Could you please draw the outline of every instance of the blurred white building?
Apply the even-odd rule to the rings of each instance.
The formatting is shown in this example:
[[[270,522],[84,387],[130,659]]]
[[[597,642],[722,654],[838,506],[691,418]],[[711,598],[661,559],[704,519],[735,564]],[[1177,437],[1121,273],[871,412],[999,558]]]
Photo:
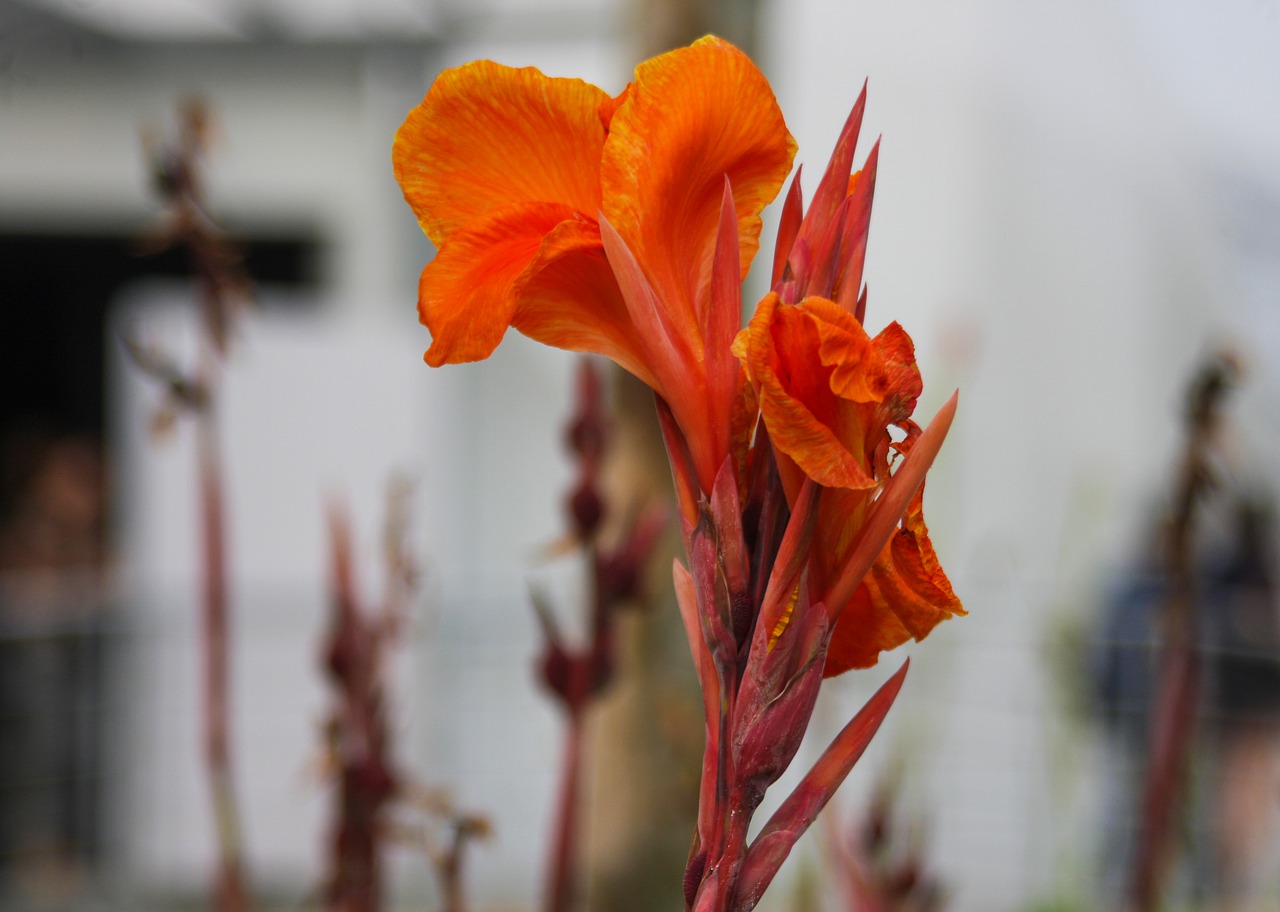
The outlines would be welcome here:
[[[1248,391],[1236,401],[1247,470],[1277,484],[1280,310],[1280,9],[1273,3],[1083,3],[1036,6],[993,0],[891,4],[772,0],[722,5],[755,20],[756,51],[797,137],[811,190],[863,78],[870,79],[864,146],[884,135],[868,266],[870,325],[899,320],[915,338],[926,385],[924,415],[960,386],[961,412],[929,485],[929,519],[939,551],[971,613],[919,645],[901,708],[864,760],[863,794],[877,767],[909,756],[912,796],[929,818],[932,854],[956,911],[1018,908],[1073,889],[1093,871],[1097,808],[1091,754],[1059,714],[1060,683],[1047,644],[1059,629],[1086,625],[1101,578],[1121,559],[1143,508],[1163,488],[1176,449],[1181,390],[1197,359],[1220,344],[1238,347],[1250,369]],[[553,784],[558,719],[528,684],[535,639],[525,592],[535,547],[560,533],[559,499],[569,473],[558,443],[573,359],[513,335],[487,364],[430,372],[419,360],[428,338],[415,319],[416,275],[431,254],[390,173],[390,137],[439,69],[481,56],[621,88],[634,61],[634,18],[659,5],[619,0],[0,0],[0,238],[129,240],[154,221],[139,131],[165,129],[180,98],[198,92],[216,111],[219,137],[209,164],[209,202],[232,232],[293,256],[246,329],[229,370],[225,421],[236,598],[236,737],[251,864],[261,880],[305,896],[320,859],[324,793],[310,773],[325,696],[314,664],[325,611],[325,499],[350,498],[362,547],[360,581],[370,601],[382,582],[376,546],[384,480],[399,469],[417,480],[415,533],[427,580],[396,695],[402,742],[429,782],[453,787],[462,803],[496,815],[499,839],[476,853],[473,878],[478,906],[533,907]],[[188,439],[155,448],[144,434],[151,391],[126,368],[114,335],[138,330],[180,350],[191,328],[181,286],[128,283],[84,312],[105,350],[106,426],[117,483],[119,603],[127,609],[128,653],[103,739],[112,747],[104,849],[119,883],[140,892],[201,888],[213,836],[197,760],[194,475]],[[841,680],[824,706],[832,725],[890,671]],[[6,293],[3,306],[18,329],[44,320],[42,300]],[[411,893],[426,881],[416,858],[404,865]]]

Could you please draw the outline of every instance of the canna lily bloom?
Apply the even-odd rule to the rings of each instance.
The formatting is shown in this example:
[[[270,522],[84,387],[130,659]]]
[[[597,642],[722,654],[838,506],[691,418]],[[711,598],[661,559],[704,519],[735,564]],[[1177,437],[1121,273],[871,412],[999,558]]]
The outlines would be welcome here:
[[[616,98],[578,79],[549,78],[534,68],[512,69],[484,60],[443,72],[397,133],[392,162],[406,199],[439,252],[420,276],[418,314],[433,336],[425,360],[433,366],[488,358],[509,326],[548,345],[606,355],[652,387],[669,405],[690,449],[704,492],[729,452],[729,418],[739,376],[726,345],[707,344],[737,332],[742,315],[714,305],[711,278],[727,181],[736,218],[737,282],[743,277],[758,247],[761,209],[773,199],[790,169],[795,147],[768,83],[747,56],[721,39],[708,37],[639,65],[633,82]]]
[[[881,651],[927,634],[942,618],[964,612],[937,561],[923,520],[921,486],[954,416],[955,396],[923,431],[911,419],[922,387],[911,341],[896,323],[873,338],[865,330],[862,278],[878,150],[859,172],[850,173],[866,95],[856,103],[806,214],[796,174],[782,208],[771,291],[741,331],[741,282],[758,246],[761,208],[777,194],[796,150],[765,79],[740,51],[711,37],[641,64],[628,88],[614,99],[586,83],[480,62],[443,73],[397,134],[393,155],[397,178],[438,254],[421,275],[418,312],[434,337],[425,359],[432,365],[484,359],[511,326],[544,344],[607,355],[653,388],[675,482],[688,565],[674,562],[676,594],[703,694],[706,729],[698,824],[684,878],[686,912],[750,912],[797,841],[848,774],[893,703],[906,672],[905,664],[843,729],[753,839],[748,839],[752,814],[797,754],[824,676],[875,663]]]
[[[907,457],[923,434],[910,418],[922,387],[910,338],[895,322],[872,339],[853,315],[834,302],[813,296],[789,306],[771,291],[734,344],[757,394],[761,415],[775,450],[779,472],[789,501],[794,502],[807,478],[822,487],[809,563],[811,601],[824,604],[836,623],[826,661],[826,675],[875,664],[879,654],[912,638],[921,640],[939,621],[964,612],[932,548],[922,514],[922,470],[918,461],[910,479],[890,471],[896,457]],[[889,507],[885,495],[896,478],[894,488],[908,498],[900,524],[879,553],[858,559],[859,544],[870,535],[873,515]],[[937,450],[955,402],[951,402],[924,447]],[[897,427],[907,436],[895,441],[889,428]]]

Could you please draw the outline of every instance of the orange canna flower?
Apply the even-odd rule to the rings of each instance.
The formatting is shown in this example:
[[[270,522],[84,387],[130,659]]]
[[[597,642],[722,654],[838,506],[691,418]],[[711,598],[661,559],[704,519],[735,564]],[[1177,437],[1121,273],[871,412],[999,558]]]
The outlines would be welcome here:
[[[726,180],[733,189],[739,282],[757,251],[762,208],[774,198],[791,165],[795,147],[767,82],[748,57],[721,39],[710,37],[640,64],[633,81],[616,99],[581,80],[550,78],[533,68],[512,69],[484,60],[443,72],[397,133],[392,162],[404,195],[439,254],[424,268],[419,287],[419,316],[433,336],[425,358],[431,366],[484,359],[497,347],[509,325],[546,345],[607,355],[653,388],[668,403],[688,442],[703,490],[709,490],[728,449],[724,372],[708,362],[729,357],[706,342],[719,336],[711,282]],[[740,326],[741,313],[733,313],[730,334]]]
[[[706,732],[698,827],[684,880],[686,909],[743,912],[754,907],[792,847],[855,764],[899,691],[905,665],[845,727],[753,841],[747,839],[751,816],[798,751],[823,677],[876,663],[880,652],[925,636],[944,618],[964,612],[931,546],[922,511],[922,483],[955,413],[954,396],[923,431],[911,420],[922,386],[910,338],[894,323],[873,338],[863,328],[866,299],[862,281],[878,149],[851,175],[866,93],[856,103],[806,214],[795,177],[782,208],[771,291],[741,331],[741,282],[758,246],[762,209],[778,192],[796,150],[768,84],[746,55],[712,36],[638,66],[634,80],[617,98],[583,82],[480,62],[443,72],[397,134],[393,154],[396,176],[424,231],[440,250],[419,281],[419,315],[433,335],[426,359],[433,366],[488,357],[510,326],[545,344],[609,356],[653,388],[676,484],[688,565],[674,564],[677,597],[703,692]]]
[[[932,549],[922,514],[923,484],[912,493],[899,527],[849,595],[848,566],[891,479],[895,457],[906,457],[921,432],[910,418],[922,387],[910,337],[895,323],[871,338],[853,314],[830,300],[810,296],[791,306],[771,291],[734,344],[757,394],[761,415],[775,450],[779,472],[789,501],[794,502],[807,477],[822,486],[809,565],[811,601],[823,603],[837,621],[827,658],[826,675],[875,664],[881,651],[894,648],[910,638],[921,639],[940,621],[964,611]],[[891,428],[898,427],[906,437],[895,441]]]

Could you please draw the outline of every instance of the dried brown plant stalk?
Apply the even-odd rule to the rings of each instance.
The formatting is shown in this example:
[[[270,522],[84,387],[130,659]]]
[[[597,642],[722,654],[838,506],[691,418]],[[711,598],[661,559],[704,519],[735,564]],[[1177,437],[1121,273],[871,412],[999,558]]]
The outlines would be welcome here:
[[[186,369],[166,353],[129,338],[124,343],[136,367],[162,387],[164,400],[157,412],[154,428],[167,428],[178,414],[191,414],[195,422],[200,521],[201,558],[202,745],[215,822],[218,856],[213,888],[213,906],[216,912],[244,912],[251,906],[243,856],[242,826],[233,773],[233,752],[229,724],[230,661],[229,650],[231,611],[229,603],[224,482],[217,408],[222,364],[237,315],[252,297],[252,285],[242,267],[239,252],[211,219],[203,199],[202,161],[211,131],[211,113],[203,103],[194,99],[181,106],[177,135],[167,141],[147,140],[154,189],[165,207],[164,222],[145,247],[154,251],[180,245],[187,250],[196,281],[203,328],[197,365]]]

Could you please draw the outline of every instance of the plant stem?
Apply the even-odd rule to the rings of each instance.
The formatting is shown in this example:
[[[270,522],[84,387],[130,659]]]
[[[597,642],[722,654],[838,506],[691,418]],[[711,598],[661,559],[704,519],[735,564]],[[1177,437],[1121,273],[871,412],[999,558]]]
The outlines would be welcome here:
[[[211,401],[200,413],[197,422],[197,453],[200,493],[203,566],[202,592],[203,698],[203,742],[219,852],[213,903],[216,912],[242,912],[249,907],[243,867],[241,827],[232,771],[232,755],[229,725],[229,607],[226,558],[225,504],[217,422]],[[213,372],[205,371],[206,379]]]
[[[584,728],[581,709],[570,705],[565,738],[561,785],[557,812],[556,833],[550,864],[551,874],[545,912],[571,912],[575,905],[576,867],[576,852],[580,782],[583,764]]]
[[[1130,890],[1131,908],[1137,912],[1155,912],[1160,908],[1162,889],[1170,861],[1175,820],[1183,802],[1186,776],[1192,751],[1200,689],[1200,657],[1194,646],[1197,608],[1194,568],[1193,535],[1197,509],[1212,483],[1211,457],[1223,398],[1235,379],[1236,366],[1230,356],[1223,355],[1203,367],[1191,385],[1187,418],[1187,437],[1181,471],[1175,486],[1166,550],[1168,593],[1164,617],[1164,641],[1160,656],[1142,801],[1139,835]]]

